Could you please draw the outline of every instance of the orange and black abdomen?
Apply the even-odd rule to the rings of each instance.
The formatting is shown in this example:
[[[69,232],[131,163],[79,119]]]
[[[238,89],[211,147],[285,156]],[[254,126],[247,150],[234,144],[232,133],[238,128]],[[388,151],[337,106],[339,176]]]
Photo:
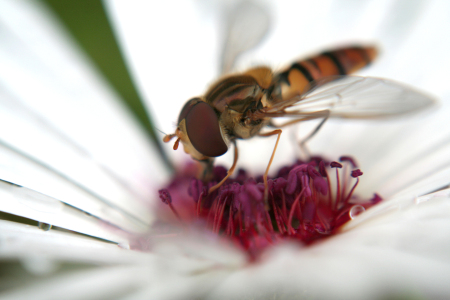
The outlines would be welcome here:
[[[275,85],[279,84],[283,91],[281,96],[284,99],[301,94],[307,91],[312,81],[325,77],[335,75],[347,75],[353,73],[372,62],[375,59],[377,52],[375,47],[348,47],[332,51],[328,51],[314,57],[308,59],[295,62],[288,68],[275,77]]]

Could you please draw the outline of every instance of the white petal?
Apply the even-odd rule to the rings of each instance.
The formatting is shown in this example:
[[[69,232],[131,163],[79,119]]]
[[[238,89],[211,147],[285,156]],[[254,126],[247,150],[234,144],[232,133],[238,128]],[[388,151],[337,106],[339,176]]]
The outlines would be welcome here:
[[[25,286],[21,289],[0,294],[3,299],[38,299],[47,300],[52,299],[56,300],[61,299],[120,299],[120,296],[125,295],[144,285],[142,280],[148,285],[152,283],[147,280],[151,276],[145,267],[133,265],[126,265],[124,266],[111,266],[96,268],[77,269],[70,272],[66,272],[50,278],[47,278],[32,282]]]
[[[150,274],[147,270],[153,263],[155,259],[152,255],[121,249],[117,245],[103,242],[65,232],[49,231],[43,231],[34,227],[1,221],[0,226],[1,230],[0,237],[2,244],[0,251],[0,257],[10,261],[19,260],[26,271],[31,272],[34,276],[20,273],[17,266],[15,272],[11,272],[7,278],[3,278],[11,283],[8,289],[4,288],[0,296],[3,299],[104,299],[128,292],[137,286],[149,283]],[[43,273],[45,264],[54,264],[54,269]],[[22,277],[14,279],[17,275]]]
[[[0,236],[2,242],[0,250],[0,257],[3,259],[25,259],[29,257],[41,257],[58,262],[68,262],[103,265],[108,264],[140,263],[152,258],[152,254],[144,255],[140,252],[126,250],[113,243],[106,242],[72,233],[59,231],[52,229],[48,231],[41,230],[34,226],[26,225],[10,221],[0,220],[1,231]]]
[[[278,247],[266,257],[264,262],[237,272],[224,281],[211,295],[211,299],[263,298],[268,296],[278,298],[357,299],[378,299],[386,297],[400,296],[434,298],[444,298],[450,294],[450,288],[446,282],[450,272],[450,255],[448,251],[450,244],[447,237],[450,233],[450,198],[448,189],[445,196],[436,196],[430,201],[416,205],[409,205],[376,215],[357,226],[351,226],[349,230],[313,246],[301,249],[295,245],[288,245]]]
[[[3,286],[0,299],[89,299],[110,298],[128,292],[139,285],[147,286],[155,275],[151,270],[157,258],[149,253],[145,254],[141,252],[126,250],[115,244],[105,242],[67,232],[63,232],[54,230],[44,231],[32,226],[5,221],[0,221],[0,258],[3,262],[7,260],[11,262],[19,261],[25,270],[22,274],[19,266],[13,267],[13,264],[8,270],[7,277],[2,276],[2,282],[9,282],[10,286]],[[32,273],[31,277],[27,272]]]
[[[132,299],[152,298],[159,299],[181,299],[197,295],[204,296],[231,272],[246,264],[243,254],[213,235],[199,235],[194,233],[166,242],[159,243],[156,247],[152,246],[152,253],[122,249],[116,245],[64,232],[39,230],[35,227],[0,220],[0,258],[12,261],[19,260],[26,269],[38,277],[17,282],[0,294],[1,299],[56,299],[67,298],[67,294],[73,299],[93,299],[123,296]],[[44,273],[45,264],[55,264],[54,269]],[[75,269],[62,268],[64,265],[77,267]]]
[[[127,232],[141,232],[147,230],[146,222],[141,221],[123,210],[110,204],[99,196],[92,193],[83,188],[54,171],[12,150],[0,145],[0,177],[7,181],[20,185],[34,195],[47,195],[49,199],[53,198],[52,202],[60,202],[60,207],[66,207],[69,205],[79,210],[81,216],[86,217],[85,213],[92,215]],[[77,219],[72,223],[70,228],[54,223],[50,220],[39,220],[42,212],[28,209],[24,210],[19,208],[13,212],[6,207],[15,204],[3,201],[4,205],[0,205],[0,210],[15,214],[38,221],[47,222],[53,225],[64,227],[68,229],[77,231]],[[11,194],[6,196],[13,199],[17,199],[16,191],[10,190]],[[33,198],[27,199],[30,203]]]
[[[106,220],[112,219],[112,216],[120,220],[122,224],[127,225],[120,229],[114,224],[109,224],[101,219],[97,216],[95,217],[73,207],[69,206],[58,200],[39,193],[29,189],[6,182],[0,180],[0,206],[2,211],[9,214],[24,217],[45,224],[44,226],[55,226],[66,229],[107,240],[123,243],[127,243],[127,237],[131,231],[135,233],[144,231],[145,225],[135,220],[133,224],[130,220],[119,215],[121,213],[111,209],[108,211],[104,209],[99,215],[102,216],[106,215]]]
[[[155,298],[160,299],[183,299],[187,297],[201,297],[206,299],[283,298],[311,297],[316,298],[369,299],[397,296],[419,296],[427,298],[441,298],[450,293],[446,280],[450,274],[448,233],[450,226],[450,189],[427,196],[428,202],[418,201],[418,206],[406,199],[392,200],[400,204],[396,209],[373,215],[362,222],[356,219],[357,226],[350,225],[346,231],[321,243],[305,248],[292,244],[279,245],[264,257],[261,262],[253,265],[242,265],[237,257],[224,260],[214,240],[205,243],[205,236],[200,236],[202,240],[190,240],[191,244],[178,243],[184,238],[177,239],[171,246],[160,248],[158,256],[121,249],[99,242],[88,241],[82,237],[71,237],[64,233],[45,232],[20,226],[3,226],[3,239],[8,240],[8,232],[20,231],[22,235],[10,235],[15,238],[1,254],[25,258],[33,254],[49,253],[47,257],[62,261],[95,262],[102,265],[118,263],[127,265],[75,271],[44,279],[23,289],[8,291],[1,295],[15,298],[55,299],[70,291],[73,298],[98,297],[102,298],[109,297],[111,291],[126,293],[125,299]],[[115,283],[112,289],[103,283],[107,279]],[[33,245],[34,252],[30,253],[27,246]],[[217,255],[220,262],[212,257]],[[213,254],[209,259],[205,254]],[[51,237],[59,235],[57,239]]]
[[[0,19],[3,25],[0,42],[0,63],[2,67],[0,74],[0,135],[2,147],[2,156],[9,158],[1,170],[2,179],[29,187],[96,215],[100,206],[106,211],[118,209],[120,214],[131,215],[129,222],[134,218],[145,224],[150,223],[149,200],[154,198],[154,190],[165,180],[167,174],[151,142],[137,123],[118,101],[117,97],[90,66],[88,60],[77,50],[75,45],[48,12],[36,2],[1,0],[0,5]],[[62,189],[67,193],[67,188],[97,199],[97,208],[81,199],[79,204],[75,197],[63,196]]]

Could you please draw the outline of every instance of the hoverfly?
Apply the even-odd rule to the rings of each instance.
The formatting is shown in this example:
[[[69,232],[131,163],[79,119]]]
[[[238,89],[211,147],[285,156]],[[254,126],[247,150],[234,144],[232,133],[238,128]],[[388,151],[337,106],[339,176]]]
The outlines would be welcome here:
[[[307,120],[322,118],[322,122],[307,139],[311,137],[329,117],[352,118],[364,119],[400,115],[421,109],[433,103],[432,99],[421,93],[396,82],[378,78],[347,76],[372,62],[376,55],[376,49],[372,47],[348,47],[326,52],[311,58],[295,62],[283,71],[276,73],[266,67],[256,67],[242,73],[226,76],[215,82],[203,96],[192,98],[183,107],[179,115],[175,133],[164,137],[165,143],[177,136],[174,149],[177,149],[180,140],[184,147],[184,151],[203,165],[202,179],[206,179],[211,174],[214,158],[222,155],[227,152],[230,144],[234,144],[235,153],[233,164],[225,178],[210,189],[210,193],[218,188],[233,172],[236,166],[238,154],[235,142],[238,139],[249,139],[257,135],[262,136],[278,135],[277,140],[264,176],[264,181],[267,190],[267,175],[282,132],[281,127]],[[265,133],[261,133],[262,128],[268,125],[274,125],[271,120],[278,117],[292,117],[293,119],[285,124],[277,125],[275,130]]]
[[[284,126],[311,119],[323,119],[314,131],[302,141],[302,145],[315,134],[329,117],[368,119],[400,115],[422,109],[435,103],[430,97],[401,84],[385,79],[352,76],[348,75],[371,63],[377,55],[376,47],[351,46],[324,52],[308,59],[296,61],[281,72],[273,72],[270,68],[262,66],[253,68],[241,73],[224,76],[211,85],[204,95],[188,100],[180,112],[175,133],[167,135],[162,140],[167,143],[176,136],[174,147],[175,151],[181,141],[185,152],[202,165],[201,179],[208,180],[212,174],[214,158],[222,155],[227,152],[230,144],[234,144],[234,161],[225,178],[209,189],[210,193],[221,186],[236,168],[238,156],[236,139],[249,139],[255,136],[268,136],[277,135],[277,140],[264,175],[265,196],[267,200],[267,176]],[[222,65],[224,73],[230,69],[238,55],[252,47],[259,41],[267,30],[270,18],[262,8],[245,1],[229,16],[232,16],[224,49]],[[291,117],[291,120],[283,124],[274,124],[273,119],[279,117]],[[273,131],[261,133],[262,129],[267,126],[276,127]]]

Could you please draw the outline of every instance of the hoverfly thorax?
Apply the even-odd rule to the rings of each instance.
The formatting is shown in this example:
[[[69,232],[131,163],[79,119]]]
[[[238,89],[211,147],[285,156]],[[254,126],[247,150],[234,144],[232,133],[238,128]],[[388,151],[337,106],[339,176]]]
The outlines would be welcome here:
[[[205,100],[220,112],[220,122],[226,131],[229,139],[247,139],[257,134],[266,123],[266,119],[259,117],[254,118],[254,113],[267,105],[266,92],[270,85],[272,78],[272,74],[271,70],[265,67],[259,67],[251,70],[239,75],[230,76],[220,80],[211,86],[205,96]]]

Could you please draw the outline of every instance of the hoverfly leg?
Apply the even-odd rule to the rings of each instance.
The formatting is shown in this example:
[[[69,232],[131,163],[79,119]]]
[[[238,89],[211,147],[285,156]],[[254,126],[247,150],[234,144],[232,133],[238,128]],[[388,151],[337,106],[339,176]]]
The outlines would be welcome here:
[[[211,193],[220,187],[233,173],[236,167],[238,158],[238,151],[237,147],[236,142],[233,141],[234,147],[234,159],[233,163],[231,167],[228,171],[226,176],[218,183],[210,188],[208,192],[209,195]]]
[[[198,161],[200,165],[200,169],[197,177],[203,181],[209,181],[212,179],[213,175],[213,170],[214,158],[209,158],[202,160],[198,160]]]
[[[330,111],[329,110],[325,110],[327,111],[323,111],[327,114],[326,115],[322,120],[307,137],[302,140],[299,144],[302,151],[306,156],[308,158],[312,157],[311,156],[309,151],[306,145],[307,141],[309,141],[320,129],[325,123],[328,119],[330,115]]]
[[[273,160],[279,141],[282,131],[281,129],[277,129],[275,130],[267,133],[259,134],[259,136],[264,137],[271,136],[276,134],[278,135],[272,154],[265,172],[263,177],[264,181],[264,200],[266,208],[267,210],[268,206],[268,178],[267,180],[269,170]]]

